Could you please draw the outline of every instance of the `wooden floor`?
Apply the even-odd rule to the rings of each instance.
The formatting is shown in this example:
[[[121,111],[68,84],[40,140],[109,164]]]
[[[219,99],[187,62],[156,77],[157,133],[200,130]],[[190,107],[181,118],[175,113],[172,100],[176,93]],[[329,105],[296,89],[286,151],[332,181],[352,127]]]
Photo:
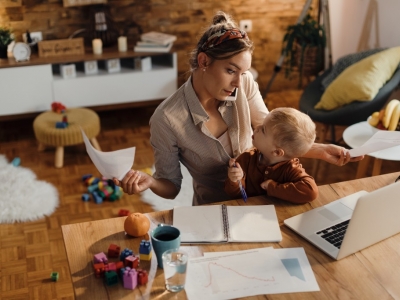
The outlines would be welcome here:
[[[61,204],[53,215],[39,221],[13,224],[0,224],[0,280],[1,284],[0,299],[41,299],[74,299],[72,285],[61,232],[61,225],[117,217],[119,209],[127,209],[131,211],[146,212],[152,211],[151,207],[143,203],[138,195],[130,196],[125,195],[118,201],[99,204],[82,202],[81,195],[87,190],[81,180],[82,175],[91,173],[98,177],[98,173],[86,153],[83,145],[65,148],[64,168],[60,169],[54,168],[54,149],[38,152],[32,128],[33,118],[11,121],[0,121],[0,154],[5,155],[10,161],[15,157],[21,157],[21,166],[32,169],[39,179],[52,183],[58,190]],[[148,120],[156,106],[111,111],[99,111],[102,129],[98,141],[103,151],[109,151],[136,146],[136,154],[134,168],[144,168],[151,167],[153,163],[152,150],[149,140],[149,131]],[[317,180],[318,185],[353,179],[355,175],[357,164],[353,163],[340,168],[322,162]],[[282,93],[270,93],[267,100],[268,109],[280,106],[290,106],[295,107],[302,91],[289,91]],[[384,161],[382,168],[382,174],[400,170],[400,163]],[[49,276],[51,272],[59,272],[60,278],[58,282],[51,282]],[[312,170],[313,160],[302,159],[303,164],[307,170]],[[338,137],[345,128],[337,128]]]

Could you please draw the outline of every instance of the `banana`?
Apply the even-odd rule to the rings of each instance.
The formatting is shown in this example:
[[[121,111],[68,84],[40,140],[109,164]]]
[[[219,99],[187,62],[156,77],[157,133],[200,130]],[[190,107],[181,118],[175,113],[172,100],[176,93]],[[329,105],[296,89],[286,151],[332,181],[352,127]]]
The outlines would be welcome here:
[[[388,128],[390,123],[392,114],[397,105],[400,103],[400,101],[396,99],[394,99],[390,101],[386,107],[385,112],[383,119],[383,124],[385,128]]]
[[[392,131],[396,130],[397,126],[399,122],[400,116],[400,102],[395,108],[391,116],[390,123],[388,129],[390,131]]]
[[[368,121],[371,126],[376,127],[379,122],[379,114],[381,113],[377,112],[374,112],[371,116]]]

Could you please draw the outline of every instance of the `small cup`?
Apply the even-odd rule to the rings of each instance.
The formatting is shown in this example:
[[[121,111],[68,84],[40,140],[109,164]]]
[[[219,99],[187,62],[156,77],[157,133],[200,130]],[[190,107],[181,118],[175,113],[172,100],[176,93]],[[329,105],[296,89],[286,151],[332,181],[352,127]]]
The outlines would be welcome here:
[[[175,227],[168,225],[163,224],[159,224],[155,229],[151,231],[151,240],[154,251],[156,255],[158,266],[159,268],[163,268],[162,255],[166,250],[172,249],[179,248],[180,244],[180,231]]]
[[[188,254],[182,249],[177,248],[175,249],[171,249],[164,252],[162,256],[163,266],[164,271],[165,285],[167,290],[172,292],[176,292],[181,291],[184,287],[186,278],[186,274],[188,259]]]

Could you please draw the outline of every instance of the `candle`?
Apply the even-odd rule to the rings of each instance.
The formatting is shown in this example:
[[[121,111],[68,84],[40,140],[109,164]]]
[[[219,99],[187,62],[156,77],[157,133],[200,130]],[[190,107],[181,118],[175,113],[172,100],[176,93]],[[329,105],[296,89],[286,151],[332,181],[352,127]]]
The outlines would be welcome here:
[[[92,42],[93,53],[96,54],[102,54],[102,40],[100,39],[93,39]]]
[[[126,52],[127,50],[127,37],[125,36],[120,36],[118,39],[118,50],[121,52]]]

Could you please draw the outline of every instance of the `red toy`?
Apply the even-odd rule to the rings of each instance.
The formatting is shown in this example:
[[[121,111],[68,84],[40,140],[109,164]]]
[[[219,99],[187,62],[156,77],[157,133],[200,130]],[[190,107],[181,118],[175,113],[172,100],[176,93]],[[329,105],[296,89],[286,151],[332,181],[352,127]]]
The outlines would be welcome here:
[[[148,281],[148,275],[146,270],[138,269],[137,270],[138,274],[137,275],[137,281],[139,285],[145,285]]]
[[[119,246],[114,244],[110,244],[110,245],[108,249],[108,257],[119,257],[120,253],[120,248]]]
[[[62,103],[58,102],[52,102],[51,106],[52,110],[53,111],[57,113],[61,113],[62,111],[66,110],[66,108]]]

